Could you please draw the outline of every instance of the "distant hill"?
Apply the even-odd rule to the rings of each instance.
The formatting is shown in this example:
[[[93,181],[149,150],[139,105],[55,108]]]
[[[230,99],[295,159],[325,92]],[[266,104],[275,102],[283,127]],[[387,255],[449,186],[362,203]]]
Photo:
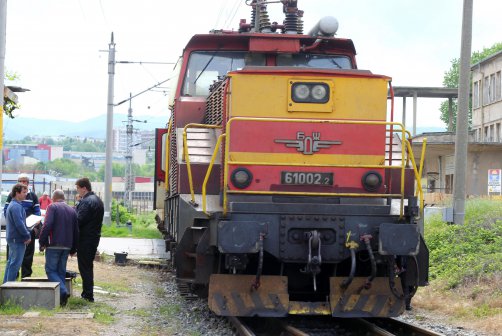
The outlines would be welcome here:
[[[26,118],[18,117],[14,119],[4,118],[4,138],[10,140],[17,140],[22,139],[28,135],[55,136],[61,135],[99,138],[104,139],[106,136],[106,115],[102,115],[97,117],[80,122],[74,122],[58,120]],[[147,120],[147,123],[141,123],[135,122],[133,127],[143,130],[147,130],[165,127],[168,120],[168,116],[163,117],[153,116],[140,116],[133,118],[139,120]],[[127,115],[117,114],[114,117],[114,128],[125,127],[127,119]]]
[[[74,122],[58,120],[26,118],[18,117],[14,119],[4,118],[4,138],[10,140],[19,140],[28,135],[55,136],[59,135],[89,137],[104,139],[106,136],[106,115],[102,115],[97,117],[80,122]],[[134,119],[149,121],[145,123],[134,122],[134,127],[139,129],[146,130],[165,127],[168,120],[168,116],[163,117],[153,116],[139,116]],[[114,128],[124,127],[128,116],[121,114],[115,114],[114,119]],[[445,132],[446,126],[442,127],[417,127],[417,134],[428,132]],[[407,125],[408,130],[412,131],[411,125]]]
[[[447,127],[445,126],[441,126],[443,127],[417,127],[416,130],[417,134],[427,133],[436,132],[446,132]],[[412,126],[407,126],[409,131],[412,131]]]

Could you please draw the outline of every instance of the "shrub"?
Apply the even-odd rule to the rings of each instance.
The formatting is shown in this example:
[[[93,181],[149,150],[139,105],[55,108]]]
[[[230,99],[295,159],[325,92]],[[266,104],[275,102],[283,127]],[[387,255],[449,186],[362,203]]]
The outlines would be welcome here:
[[[502,202],[497,201],[474,199],[466,203],[465,225],[451,225],[443,222],[440,216],[433,216],[426,222],[425,239],[430,251],[430,279],[444,280],[449,288],[454,288],[465,282],[479,279],[486,276],[502,273]]]

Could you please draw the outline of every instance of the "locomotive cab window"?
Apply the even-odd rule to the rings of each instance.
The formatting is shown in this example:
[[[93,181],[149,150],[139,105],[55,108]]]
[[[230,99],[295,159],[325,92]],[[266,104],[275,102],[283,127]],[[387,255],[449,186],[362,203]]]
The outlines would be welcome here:
[[[210,85],[220,77],[225,75],[230,71],[240,69],[247,65],[260,66],[265,64],[265,55],[261,54],[254,54],[243,52],[231,52],[209,51],[198,51],[192,53],[189,58],[188,65],[184,80],[182,95],[187,96],[208,96]]]
[[[321,55],[300,53],[298,54],[281,54],[277,56],[276,62],[278,66],[304,67],[309,68],[338,69],[352,69],[353,67],[350,58],[346,56],[340,55]]]

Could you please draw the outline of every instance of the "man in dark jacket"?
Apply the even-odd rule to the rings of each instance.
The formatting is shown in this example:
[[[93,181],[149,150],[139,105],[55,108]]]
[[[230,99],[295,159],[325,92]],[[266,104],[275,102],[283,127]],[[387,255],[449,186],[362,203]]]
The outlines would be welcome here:
[[[21,269],[21,278],[30,277],[32,273],[32,267],[35,248],[35,239],[38,235],[39,228],[38,224],[30,230],[31,238],[30,242],[26,247]],[[25,198],[21,203],[24,209],[26,218],[33,214],[40,216],[41,214],[38,198],[33,191],[29,190]],[[21,183],[29,187],[29,175],[24,173],[20,173],[18,177],[18,183]],[[12,200],[12,195],[9,195],[6,201],[4,208],[4,216],[6,213],[7,208]]]
[[[89,179],[84,177],[77,180],[75,185],[78,194],[80,195],[81,199],[76,208],[79,231],[78,253],[77,254],[79,270],[82,278],[83,286],[83,290],[81,297],[91,302],[94,302],[93,289],[94,282],[93,271],[93,263],[100,240],[102,223],[104,214],[104,205],[100,198],[93,193]]]
[[[65,283],[67,259],[69,254],[73,256],[77,252],[78,236],[79,233],[78,228],[76,210],[65,203],[65,196],[62,190],[57,189],[53,192],[52,199],[53,203],[48,207],[39,240],[40,247],[40,251],[45,251],[45,270],[49,281],[60,282],[60,295],[61,305],[65,306],[70,295]]]

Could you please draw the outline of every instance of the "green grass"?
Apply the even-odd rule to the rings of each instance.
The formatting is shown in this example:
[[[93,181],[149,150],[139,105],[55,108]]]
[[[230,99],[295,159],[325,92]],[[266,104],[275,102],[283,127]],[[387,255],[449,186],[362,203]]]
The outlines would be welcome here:
[[[160,307],[159,308],[159,313],[166,318],[171,318],[174,316],[175,316],[180,313],[182,308],[181,307],[179,304],[170,304],[168,305],[164,305]]]
[[[94,319],[99,322],[105,324],[110,324],[114,322],[115,320],[115,315],[117,311],[117,309],[109,305],[103,303],[97,302],[91,304],[90,310],[94,313]]]
[[[465,225],[453,225],[443,222],[440,216],[431,217],[426,223],[425,234],[425,240],[430,251],[430,276],[432,280],[437,279],[445,282],[447,289],[455,288],[463,283],[475,281],[497,274],[502,274],[502,202],[498,200],[473,199],[466,202]]]
[[[110,226],[103,225],[102,230],[102,237],[128,237],[137,238],[154,239],[158,239],[162,238],[162,234],[158,231],[157,226],[155,219],[155,214],[153,211],[152,213],[135,216],[131,214],[127,214],[127,216],[121,216],[121,224],[119,225],[124,225],[126,220],[131,220],[132,226],[132,231],[131,233],[127,227],[117,227],[114,220]]]
[[[96,302],[92,303],[85,300],[79,297],[70,297],[67,306],[61,310],[65,311],[89,311],[94,313],[94,319],[100,323],[105,324],[110,324],[115,322],[115,314],[117,313],[117,309],[105,303],[101,302]]]
[[[0,306],[0,315],[20,315],[24,314],[25,310],[20,306],[10,301],[7,301],[7,302],[1,305]]]
[[[104,290],[111,293],[120,293],[118,292],[130,293],[134,292],[134,289],[129,285],[131,284],[123,283],[117,283],[99,282],[95,282],[95,286],[99,286],[100,287]]]
[[[143,309],[132,309],[127,311],[126,310],[126,314],[133,316],[146,317],[150,316],[153,313],[149,310]]]

